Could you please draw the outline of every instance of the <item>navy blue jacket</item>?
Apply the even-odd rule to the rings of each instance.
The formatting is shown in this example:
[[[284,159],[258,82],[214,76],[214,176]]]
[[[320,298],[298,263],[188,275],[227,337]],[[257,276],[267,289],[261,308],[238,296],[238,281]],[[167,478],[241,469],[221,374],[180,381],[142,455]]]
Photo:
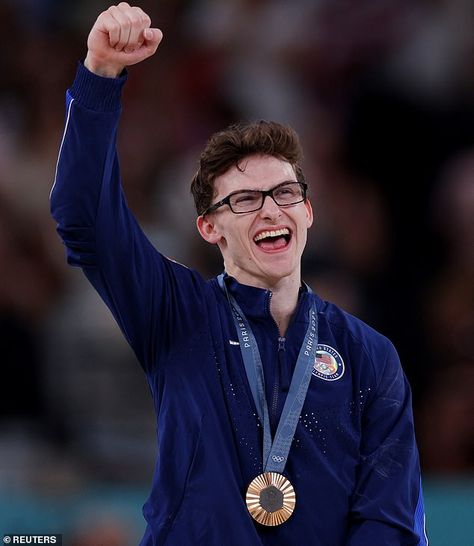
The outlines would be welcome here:
[[[315,299],[319,324],[319,353],[285,471],[297,494],[295,511],[287,522],[272,529],[253,522],[244,503],[247,485],[262,469],[262,431],[246,377],[230,308],[215,279],[204,281],[199,274],[162,256],[146,238],[126,204],[121,187],[116,145],[121,89],[126,78],[108,79],[92,75],[80,64],[74,84],[67,94],[67,117],[51,199],[52,212],[66,247],[69,264],[80,266],[112,312],[144,370],[153,396],[157,422],[158,452],[151,493],[143,510],[148,525],[141,545],[198,546],[302,546],[426,546],[419,462],[414,433],[410,391],[395,349],[387,339],[357,319],[301,288],[298,306],[282,342],[269,310],[270,292],[227,279],[229,288],[248,318],[257,339],[264,366],[267,398],[273,428],[282,410],[296,358],[306,331],[309,304]]]

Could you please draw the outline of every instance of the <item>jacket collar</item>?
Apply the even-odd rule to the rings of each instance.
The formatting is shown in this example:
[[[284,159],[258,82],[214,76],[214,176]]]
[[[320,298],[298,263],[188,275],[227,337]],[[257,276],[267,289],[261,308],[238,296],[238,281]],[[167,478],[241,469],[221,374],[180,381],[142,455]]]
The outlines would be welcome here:
[[[271,318],[270,309],[270,301],[272,294],[270,290],[242,284],[238,282],[235,278],[224,272],[224,281],[228,290],[236,300],[244,313],[248,318],[257,319],[266,319]],[[298,316],[301,307],[307,307],[309,300],[308,286],[304,284],[300,287],[297,307],[294,314]]]

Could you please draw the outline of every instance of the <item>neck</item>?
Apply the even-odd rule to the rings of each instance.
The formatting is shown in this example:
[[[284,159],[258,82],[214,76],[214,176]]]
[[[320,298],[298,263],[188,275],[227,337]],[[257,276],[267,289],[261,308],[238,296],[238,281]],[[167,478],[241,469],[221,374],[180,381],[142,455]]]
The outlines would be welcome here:
[[[264,279],[256,277],[251,277],[240,274],[240,271],[229,271],[227,268],[227,273],[235,278],[239,283],[269,290],[273,293],[270,302],[270,312],[278,327],[280,335],[284,336],[292,316],[297,306],[299,290],[301,282],[299,271],[295,274],[278,279]]]
[[[270,304],[270,312],[278,327],[281,336],[284,337],[292,316],[297,306],[300,283],[299,278],[297,282],[285,283],[285,286],[277,286],[272,289],[272,296]]]

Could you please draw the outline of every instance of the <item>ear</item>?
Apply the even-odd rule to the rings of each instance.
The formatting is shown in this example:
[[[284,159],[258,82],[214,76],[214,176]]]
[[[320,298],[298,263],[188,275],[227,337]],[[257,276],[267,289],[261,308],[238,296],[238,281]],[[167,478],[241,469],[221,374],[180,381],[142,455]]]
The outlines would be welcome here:
[[[216,230],[216,225],[212,222],[212,218],[208,215],[201,215],[197,218],[196,223],[197,229],[204,240],[211,244],[216,244],[220,241],[221,237],[217,229]]]
[[[313,223],[313,219],[314,219],[312,206],[310,201],[308,197],[305,202],[306,211],[307,217],[307,228],[310,228]]]

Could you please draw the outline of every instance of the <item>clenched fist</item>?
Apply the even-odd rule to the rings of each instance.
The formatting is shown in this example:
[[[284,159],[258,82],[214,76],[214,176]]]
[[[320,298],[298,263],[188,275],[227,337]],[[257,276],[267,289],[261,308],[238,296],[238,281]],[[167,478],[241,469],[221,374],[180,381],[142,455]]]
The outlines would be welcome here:
[[[101,76],[108,77],[117,77],[125,67],[139,63],[154,54],[163,36],[162,32],[156,28],[150,28],[151,18],[140,8],[131,6],[125,2],[121,2],[116,6],[112,6],[99,15],[88,37],[88,52],[84,64],[91,71]]]

